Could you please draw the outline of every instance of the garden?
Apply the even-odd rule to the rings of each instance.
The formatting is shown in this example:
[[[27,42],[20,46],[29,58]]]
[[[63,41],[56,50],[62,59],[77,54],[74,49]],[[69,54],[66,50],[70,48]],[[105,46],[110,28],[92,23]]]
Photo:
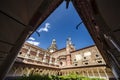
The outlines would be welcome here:
[[[50,75],[52,76],[47,75],[43,75],[35,74],[36,75],[23,76],[16,79],[17,80],[104,80],[106,79],[94,78],[85,77],[75,74],[71,74],[64,76],[56,76]]]

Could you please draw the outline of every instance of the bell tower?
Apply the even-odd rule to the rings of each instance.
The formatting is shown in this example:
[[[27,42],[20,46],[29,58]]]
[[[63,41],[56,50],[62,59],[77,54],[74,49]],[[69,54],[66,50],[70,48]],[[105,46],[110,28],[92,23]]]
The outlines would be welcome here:
[[[74,45],[73,45],[70,37],[69,37],[66,42],[66,48],[67,54],[70,54],[70,52],[75,50],[75,49]]]
[[[48,51],[52,53],[53,52],[59,49],[57,49],[56,41],[57,40],[53,39],[51,44],[49,48],[48,47]]]
[[[67,53],[66,58],[66,65],[69,66],[72,64],[70,52],[75,50],[75,49],[74,45],[73,45],[70,37],[69,37],[66,42],[66,55]]]

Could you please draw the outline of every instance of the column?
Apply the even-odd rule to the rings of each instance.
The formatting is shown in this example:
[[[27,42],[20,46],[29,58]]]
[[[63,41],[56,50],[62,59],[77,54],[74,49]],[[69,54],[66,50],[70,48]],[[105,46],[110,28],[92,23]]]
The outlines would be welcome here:
[[[92,70],[91,71],[94,78],[95,76],[94,71]]]
[[[44,68],[42,74],[43,75],[45,75],[46,70]]]
[[[103,70],[104,72],[107,80],[109,80],[109,78],[104,68]]]
[[[40,53],[38,49],[37,52],[37,53],[35,57],[35,60],[38,60],[39,54]]]
[[[50,56],[49,64],[52,64],[52,56]]]
[[[31,71],[30,69],[26,68],[27,74],[26,74],[28,77]]]
[[[46,53],[45,53],[43,58],[43,62],[47,61],[46,60]]]
[[[24,69],[21,67],[21,72],[20,76],[23,76]]]
[[[43,69],[39,69],[39,74],[42,75]]]
[[[98,67],[97,70],[98,73],[100,79],[101,77]]]
[[[84,71],[82,71],[83,76],[85,76]]]
[[[30,54],[31,48],[31,46],[28,50],[26,56],[25,54],[25,58],[26,58],[30,57],[28,55]]]
[[[89,74],[87,69],[86,73],[87,71],[87,75],[89,78]]]
[[[53,64],[57,65],[57,59],[55,57],[55,63]]]
[[[78,75],[81,75],[81,70],[79,70],[78,73]]]
[[[15,68],[15,70],[13,74],[13,76],[16,76],[16,73],[18,68]]]

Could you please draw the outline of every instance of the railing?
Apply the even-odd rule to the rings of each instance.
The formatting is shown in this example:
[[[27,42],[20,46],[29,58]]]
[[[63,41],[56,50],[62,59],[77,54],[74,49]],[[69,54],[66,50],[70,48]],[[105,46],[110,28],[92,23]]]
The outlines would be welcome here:
[[[35,56],[28,56],[27,58],[25,55],[22,55],[20,54],[18,55],[18,58],[23,58],[24,60],[23,62],[25,62],[25,63],[30,63],[30,64],[33,63],[34,64],[34,63],[37,63],[38,65],[44,65],[44,66],[53,66],[53,67],[58,67],[59,66],[54,64],[55,62],[53,62],[51,61],[51,63],[49,62],[49,60],[47,60],[47,62],[46,62],[46,59],[45,62],[43,62],[42,58],[39,57],[35,57]],[[29,60],[32,60],[32,62],[30,62]],[[33,62],[35,62],[33,63]],[[39,63],[40,62],[40,63]]]

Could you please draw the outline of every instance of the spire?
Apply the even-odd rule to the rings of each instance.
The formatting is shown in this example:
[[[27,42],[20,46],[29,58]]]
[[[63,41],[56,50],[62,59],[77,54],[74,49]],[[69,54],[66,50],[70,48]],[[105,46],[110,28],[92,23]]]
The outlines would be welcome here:
[[[53,39],[51,44],[49,48],[48,47],[48,51],[52,53],[53,52],[57,50],[56,40],[54,39]]]
[[[54,38],[52,41],[52,44],[56,44],[56,40]]]
[[[74,45],[72,43],[71,37],[68,37],[67,41],[66,42],[66,49],[72,51],[76,50],[75,49]]]
[[[70,36],[67,40],[67,45],[71,45],[72,43]]]

